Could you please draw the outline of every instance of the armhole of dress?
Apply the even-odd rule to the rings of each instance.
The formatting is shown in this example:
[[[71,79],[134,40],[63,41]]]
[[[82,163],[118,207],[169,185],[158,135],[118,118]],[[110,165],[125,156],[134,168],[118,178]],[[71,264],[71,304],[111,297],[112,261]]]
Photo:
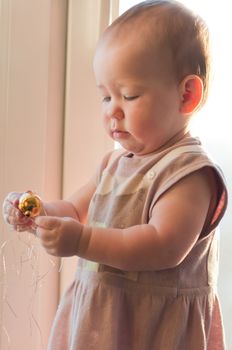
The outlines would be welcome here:
[[[216,227],[223,216],[227,207],[228,201],[228,193],[225,184],[225,180],[222,173],[220,169],[216,167],[216,170],[214,167],[215,172],[217,176],[217,182],[218,190],[219,194],[216,207],[210,224],[210,230],[212,230]]]
[[[205,159],[201,159],[193,165],[191,167],[189,164],[185,167],[183,167],[180,171],[169,178],[155,194],[152,200],[149,210],[149,219],[151,216],[152,210],[154,206],[160,197],[176,183],[182,179],[186,176],[205,167],[211,167],[214,171],[217,177],[218,183],[218,187],[219,193],[215,210],[210,223],[207,228],[205,228],[203,235],[206,235],[213,231],[220,221],[224,214],[227,206],[228,198],[228,194],[226,189],[225,180],[222,172],[220,168],[211,161],[209,159],[205,152],[206,157]],[[177,160],[181,153],[185,153],[187,152],[194,153],[198,153],[202,152],[202,148],[194,145],[194,146],[181,147],[174,152],[170,152],[165,159],[161,159],[162,163],[158,162],[154,167],[154,171],[158,167],[160,173],[166,168],[169,163]]]

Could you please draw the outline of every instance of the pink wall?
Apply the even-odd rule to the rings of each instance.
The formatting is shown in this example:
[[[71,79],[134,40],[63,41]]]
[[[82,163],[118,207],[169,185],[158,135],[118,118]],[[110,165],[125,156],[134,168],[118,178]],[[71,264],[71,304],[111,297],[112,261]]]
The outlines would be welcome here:
[[[63,128],[65,53],[66,29],[66,1],[44,0],[37,1],[27,0],[21,2],[13,0],[11,1],[0,1],[0,50],[1,54],[0,69],[0,119],[1,123],[0,134],[0,203],[9,191],[23,191],[31,188],[36,191],[44,198],[59,198],[61,194],[62,182],[62,150]],[[9,230],[0,217],[1,222],[0,231],[0,294],[1,298],[0,309],[0,349],[5,350],[27,349],[40,350],[45,349],[48,335],[57,305],[59,294],[59,276],[58,269],[53,266],[57,262],[46,254],[30,234],[17,234]]]
[[[32,189],[46,200],[66,197],[86,180],[94,170],[97,163],[105,152],[113,147],[112,143],[104,134],[100,117],[99,101],[92,71],[92,57],[100,33],[109,21],[110,13],[118,13],[118,1],[114,0],[114,6],[110,6],[110,0],[71,0],[67,1],[45,0],[6,1],[0,0],[0,49],[1,53],[0,70],[0,203],[8,192]],[[45,350],[50,329],[60,296],[72,278],[76,265],[76,259],[64,259],[59,272],[61,261],[47,255],[40,246],[38,241],[29,234],[11,232],[0,216],[0,349],[5,350]]]

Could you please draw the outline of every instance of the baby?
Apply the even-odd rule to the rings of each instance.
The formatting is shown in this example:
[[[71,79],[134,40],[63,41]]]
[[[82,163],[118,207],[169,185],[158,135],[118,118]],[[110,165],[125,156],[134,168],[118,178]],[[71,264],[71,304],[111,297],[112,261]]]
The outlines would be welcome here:
[[[202,19],[179,3],[171,0],[154,0],[143,2],[131,8],[106,29],[99,41],[94,59],[94,69],[97,85],[101,96],[103,124],[109,136],[120,143],[122,149],[113,151],[105,156],[95,174],[86,184],[66,200],[42,202],[43,210],[35,220],[24,216],[18,208],[20,193],[10,193],[5,200],[3,207],[5,220],[17,230],[35,232],[41,243],[49,254],[62,257],[77,255],[79,259],[75,279],[61,300],[51,333],[48,349],[53,350],[215,350],[224,350],[223,329],[216,290],[217,274],[217,242],[216,229],[225,211],[227,203],[227,192],[222,173],[203,148],[199,139],[191,136],[189,125],[192,116],[203,104],[207,96],[209,77],[208,29]]]

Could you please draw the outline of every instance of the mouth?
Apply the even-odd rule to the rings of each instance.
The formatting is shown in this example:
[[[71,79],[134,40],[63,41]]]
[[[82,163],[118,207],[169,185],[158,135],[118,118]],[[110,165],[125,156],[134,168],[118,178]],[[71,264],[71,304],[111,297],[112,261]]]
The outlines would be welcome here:
[[[121,130],[111,130],[112,137],[115,139],[123,139],[127,137],[128,137],[129,133],[125,131]]]

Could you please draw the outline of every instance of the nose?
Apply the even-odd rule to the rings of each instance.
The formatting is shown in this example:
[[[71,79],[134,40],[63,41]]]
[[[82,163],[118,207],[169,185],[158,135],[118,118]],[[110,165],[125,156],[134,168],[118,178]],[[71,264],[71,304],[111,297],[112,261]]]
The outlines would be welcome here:
[[[108,117],[110,118],[117,119],[119,120],[124,118],[124,113],[121,107],[116,103],[112,101],[111,101],[108,106],[107,111],[107,113],[106,111]]]

